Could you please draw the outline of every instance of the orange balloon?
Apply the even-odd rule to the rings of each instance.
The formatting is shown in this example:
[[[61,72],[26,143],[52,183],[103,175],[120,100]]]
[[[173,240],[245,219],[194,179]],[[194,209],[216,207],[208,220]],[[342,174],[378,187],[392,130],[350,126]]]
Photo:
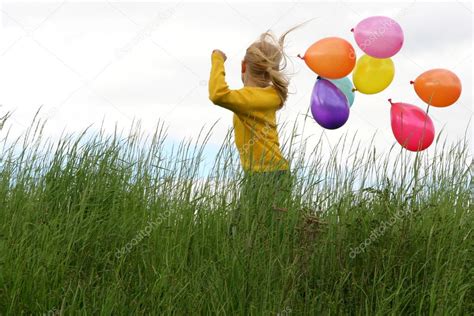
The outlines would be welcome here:
[[[460,96],[462,88],[461,82],[457,75],[450,71],[445,69],[433,69],[423,73],[417,77],[415,81],[413,82],[415,90],[419,97],[426,103],[436,107],[446,107],[457,101]]]
[[[330,79],[337,79],[345,77],[350,74],[354,67],[356,62],[356,54],[351,44],[347,41],[341,38],[335,37],[327,37],[316,42],[308,48],[305,54],[302,58],[308,66],[309,68],[322,77]]]

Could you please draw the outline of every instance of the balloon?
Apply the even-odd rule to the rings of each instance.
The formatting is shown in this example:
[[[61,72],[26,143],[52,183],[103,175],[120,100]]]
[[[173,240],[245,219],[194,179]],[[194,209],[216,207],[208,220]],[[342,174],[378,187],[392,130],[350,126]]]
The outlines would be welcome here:
[[[316,42],[308,48],[305,54],[302,58],[308,66],[311,69],[320,76],[331,79],[338,79],[347,76],[354,69],[356,58],[355,52],[351,44],[347,41],[341,38],[335,37],[327,37]]]
[[[332,83],[325,79],[318,79],[315,84],[312,92],[311,101],[311,111],[314,118],[318,124],[327,129],[336,129],[344,125],[348,119],[350,110],[347,99],[343,93]]]
[[[380,16],[374,16],[365,19],[358,23],[356,27],[353,30],[355,39],[357,44],[367,55],[377,58],[389,58],[396,54],[402,47],[404,40],[403,32],[399,24],[394,20],[388,17]]]
[[[343,77],[345,78],[337,79],[331,79],[330,81],[338,88],[342,91],[348,100],[348,103],[350,107],[354,103],[355,95],[354,91],[353,90],[354,88],[352,83],[348,77]]]
[[[389,86],[393,79],[395,71],[393,61],[389,58],[383,59],[374,58],[364,54],[357,62],[353,75],[353,81],[357,91],[366,94],[374,94],[382,91]]]
[[[451,71],[444,69],[433,69],[423,73],[417,77],[413,83],[416,92],[421,99],[428,104],[437,107],[445,107],[450,105],[457,101],[461,94],[462,86],[459,78]]]
[[[435,131],[433,123],[429,115],[419,108],[413,105],[405,103],[393,103],[389,100],[391,104],[391,125],[394,136],[400,145],[411,151],[421,151],[429,147],[432,143],[434,139]]]

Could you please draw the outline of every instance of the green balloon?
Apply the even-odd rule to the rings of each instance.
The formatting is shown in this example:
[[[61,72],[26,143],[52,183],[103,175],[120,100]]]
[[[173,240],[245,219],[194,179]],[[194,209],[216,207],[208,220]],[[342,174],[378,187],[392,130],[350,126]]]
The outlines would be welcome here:
[[[355,95],[353,91],[353,87],[354,88],[352,83],[348,77],[343,77],[345,78],[337,79],[330,79],[331,82],[336,85],[336,87],[340,89],[344,94],[348,100],[349,106],[350,104],[351,107],[354,102]]]

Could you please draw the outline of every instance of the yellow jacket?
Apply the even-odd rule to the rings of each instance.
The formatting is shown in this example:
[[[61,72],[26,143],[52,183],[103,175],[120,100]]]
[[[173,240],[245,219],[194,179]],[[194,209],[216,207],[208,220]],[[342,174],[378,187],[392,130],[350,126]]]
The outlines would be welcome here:
[[[225,80],[224,58],[218,53],[212,53],[212,64],[209,85],[209,98],[215,104],[230,110],[234,113],[233,119],[235,142],[240,155],[241,164],[244,171],[267,172],[265,171],[287,170],[289,166],[288,162],[281,154],[276,122],[276,111],[281,108],[281,100],[275,89],[271,86],[263,88],[259,87],[247,87],[237,90],[230,90]]]

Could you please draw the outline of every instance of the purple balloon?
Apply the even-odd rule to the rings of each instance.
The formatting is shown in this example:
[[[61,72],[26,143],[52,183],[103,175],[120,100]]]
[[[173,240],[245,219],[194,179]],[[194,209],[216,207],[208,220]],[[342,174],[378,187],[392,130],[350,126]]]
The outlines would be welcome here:
[[[374,16],[365,19],[358,23],[356,27],[353,30],[355,39],[359,47],[368,55],[377,58],[389,58],[396,54],[401,48],[404,41],[404,37],[402,29],[396,21],[388,17],[382,16]]]
[[[327,129],[336,129],[344,125],[349,118],[350,108],[346,96],[331,82],[325,79],[318,79],[313,88],[311,99],[311,111],[314,118],[318,124]]]

